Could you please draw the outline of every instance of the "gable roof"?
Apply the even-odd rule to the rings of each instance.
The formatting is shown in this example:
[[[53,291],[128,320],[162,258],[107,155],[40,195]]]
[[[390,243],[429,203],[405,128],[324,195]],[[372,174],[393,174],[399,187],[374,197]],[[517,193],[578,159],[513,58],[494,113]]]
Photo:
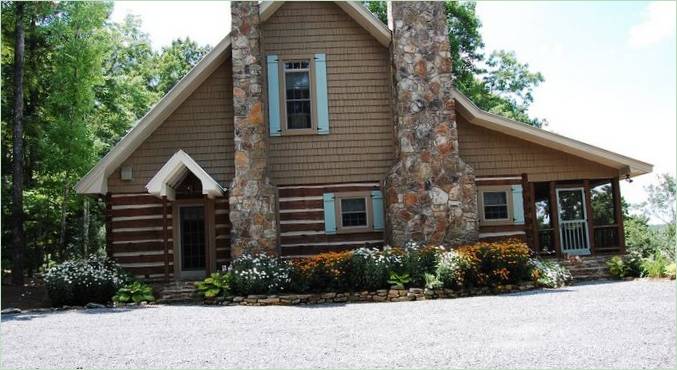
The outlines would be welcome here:
[[[202,187],[202,193],[211,198],[217,197],[223,195],[224,189],[198,164],[186,153],[182,150],[178,150],[153,177],[146,186],[149,193],[159,197],[166,196],[171,200],[175,199],[174,189],[190,172],[200,180]]]
[[[104,194],[108,191],[107,178],[213,73],[230,55],[230,35],[227,35],[197,64],[156,104],[132,128],[75,186],[77,193],[84,194]],[[547,146],[618,169],[620,173],[635,176],[651,172],[652,165],[553,133],[483,111],[472,103],[467,97],[455,90],[453,94],[460,112],[471,123],[539,144]],[[335,3],[364,28],[380,43],[386,47],[390,47],[391,31],[367,9],[359,3],[351,1],[335,1]],[[263,2],[260,8],[261,22],[265,22],[283,5],[285,1]]]
[[[137,121],[129,132],[76,184],[75,189],[79,194],[104,194],[108,191],[107,186],[107,177],[126,160],[169,116],[176,109],[230,56],[230,34],[228,34],[167,93],[158,103],[153,106],[147,114]],[[391,36],[389,29],[359,3],[350,1],[336,1],[334,2],[383,45],[389,47]],[[259,9],[261,22],[265,22],[283,5],[284,1],[275,1],[273,2],[264,2]]]
[[[476,106],[470,99],[454,88],[453,94],[458,112],[472,124],[551,148],[620,170],[618,175],[634,177],[651,172],[653,167],[651,164],[644,162],[616,153],[567,137],[485,111]]]

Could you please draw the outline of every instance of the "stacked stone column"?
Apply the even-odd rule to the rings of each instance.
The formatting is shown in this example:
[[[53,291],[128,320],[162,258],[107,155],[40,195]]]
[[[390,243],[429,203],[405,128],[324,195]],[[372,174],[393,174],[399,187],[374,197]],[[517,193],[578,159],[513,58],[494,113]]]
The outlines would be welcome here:
[[[258,253],[278,254],[277,236],[278,232],[276,218],[277,210],[276,189],[269,181],[267,165],[267,134],[264,116],[263,74],[264,70],[260,42],[260,23],[258,1],[232,1],[231,6],[232,24],[231,37],[234,116],[235,174],[229,193],[229,200],[231,228],[231,256],[236,257],[247,251]]]
[[[452,94],[452,68],[444,2],[394,2],[389,2],[389,20],[393,29],[392,52],[397,161],[385,180],[387,228],[387,237],[391,245],[400,246],[409,240],[435,244],[453,245],[476,240],[478,236],[477,209],[477,199],[473,170],[459,157],[454,101]]]

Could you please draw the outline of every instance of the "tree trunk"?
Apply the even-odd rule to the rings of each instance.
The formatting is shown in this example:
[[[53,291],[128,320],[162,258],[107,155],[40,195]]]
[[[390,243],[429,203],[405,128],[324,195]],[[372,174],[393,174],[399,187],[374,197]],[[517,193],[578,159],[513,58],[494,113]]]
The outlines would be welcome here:
[[[61,213],[61,220],[59,241],[58,245],[59,249],[58,253],[59,257],[63,259],[66,255],[67,256],[65,244],[66,238],[66,232],[67,210],[67,200],[69,193],[69,187],[67,182],[65,182],[63,190],[63,197]]]
[[[90,215],[90,206],[89,199],[86,195],[84,199],[83,212],[83,256],[87,256],[89,252],[89,237]]]
[[[24,2],[15,2],[16,10],[15,39],[14,82],[15,86],[14,107],[13,148],[13,181],[12,204],[12,213],[13,223],[12,227],[13,239],[13,252],[12,283],[15,285],[23,285],[24,281],[23,266],[23,254],[25,245],[23,225],[24,214],[23,209],[23,88],[24,50],[24,27],[23,22]]]

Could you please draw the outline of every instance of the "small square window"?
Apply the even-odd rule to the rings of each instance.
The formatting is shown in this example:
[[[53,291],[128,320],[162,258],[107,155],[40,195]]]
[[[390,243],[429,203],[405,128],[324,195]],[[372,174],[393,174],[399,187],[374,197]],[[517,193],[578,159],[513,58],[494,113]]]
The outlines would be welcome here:
[[[503,191],[497,192],[483,192],[483,202],[484,220],[503,220],[508,219],[508,205],[507,192]]]
[[[341,200],[341,223],[342,227],[367,227],[367,213],[366,198],[345,198]]]

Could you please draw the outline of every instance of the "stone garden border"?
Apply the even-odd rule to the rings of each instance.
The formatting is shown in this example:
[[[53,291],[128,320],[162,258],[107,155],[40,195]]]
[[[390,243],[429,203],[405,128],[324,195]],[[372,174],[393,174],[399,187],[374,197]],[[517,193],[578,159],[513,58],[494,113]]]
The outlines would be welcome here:
[[[510,285],[501,285],[494,287],[487,287],[462,290],[442,289],[431,289],[413,288],[405,289],[393,287],[374,291],[348,292],[339,293],[333,292],[302,294],[249,295],[245,296],[229,296],[221,298],[204,300],[206,304],[233,306],[259,306],[282,305],[286,306],[301,305],[335,304],[340,303],[363,303],[416,301],[488,295],[525,291],[540,288],[532,282]]]

